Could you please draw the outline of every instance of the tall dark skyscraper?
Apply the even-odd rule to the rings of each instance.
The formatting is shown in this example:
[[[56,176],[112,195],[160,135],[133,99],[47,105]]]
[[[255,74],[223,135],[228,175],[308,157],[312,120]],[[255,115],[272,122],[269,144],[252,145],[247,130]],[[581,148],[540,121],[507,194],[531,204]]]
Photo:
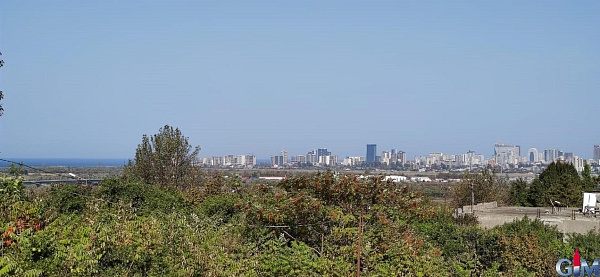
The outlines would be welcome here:
[[[317,162],[319,161],[320,157],[324,156],[328,156],[331,155],[331,152],[328,151],[327,148],[320,148],[318,149],[317,150],[316,156],[317,158]]]
[[[600,145],[594,145],[594,156],[593,154],[594,160],[600,160]]]
[[[369,164],[374,163],[376,160],[376,144],[367,144],[366,163]]]

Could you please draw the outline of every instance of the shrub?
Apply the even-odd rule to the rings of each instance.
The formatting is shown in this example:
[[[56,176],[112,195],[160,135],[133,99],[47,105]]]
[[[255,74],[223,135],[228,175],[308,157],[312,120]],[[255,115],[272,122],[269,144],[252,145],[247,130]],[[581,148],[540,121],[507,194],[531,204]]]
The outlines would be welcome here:
[[[589,261],[594,259],[600,257],[600,231],[596,230],[591,230],[585,234],[568,234],[568,244],[570,249],[570,253],[565,253],[569,255],[564,255],[564,257],[572,256],[575,248],[579,248],[579,250],[581,257]]]
[[[46,202],[50,209],[54,209],[60,213],[80,213],[85,209],[88,198],[92,197],[91,192],[92,187],[83,185],[71,184],[56,184],[58,185],[53,185],[47,195]]]
[[[209,217],[220,217],[223,221],[227,221],[233,216],[236,211],[235,204],[238,203],[239,199],[236,195],[222,194],[217,195],[213,195],[206,197],[199,205],[200,212]]]
[[[155,185],[138,183],[139,182],[123,182],[117,179],[109,179],[101,182],[98,187],[95,196],[100,199],[106,200],[109,206],[119,203],[128,205],[135,210],[137,214],[146,214],[156,212],[170,213],[172,211],[186,208],[185,202],[180,192],[174,189],[167,188],[162,189]]]
[[[502,249],[502,267],[504,271],[514,276],[525,270],[529,272],[535,272],[544,276],[553,276],[555,274],[553,266],[559,258],[563,251],[564,245],[562,241],[562,235],[555,226],[548,226],[538,219],[532,220],[525,216],[523,219],[514,221],[494,228],[493,230],[499,236]]]

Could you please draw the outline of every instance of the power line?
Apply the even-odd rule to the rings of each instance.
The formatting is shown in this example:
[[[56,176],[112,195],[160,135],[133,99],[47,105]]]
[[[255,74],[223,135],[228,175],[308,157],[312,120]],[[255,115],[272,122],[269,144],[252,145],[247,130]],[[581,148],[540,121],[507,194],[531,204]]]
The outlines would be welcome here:
[[[3,159],[0,158],[0,161],[9,162],[7,163],[15,164],[28,168],[42,172],[50,174],[55,174],[60,175],[60,173],[57,173],[51,172],[37,168],[27,165],[21,162],[17,162],[9,160]]]
[[[47,171],[42,169],[27,165],[21,162],[17,163],[17,162],[0,158],[0,161],[8,162],[14,164],[19,164],[19,166],[23,166],[24,167],[42,172],[49,174],[52,174],[62,176],[67,176],[71,178],[76,178],[70,175],[64,175],[64,174]],[[93,197],[75,192],[69,191],[68,193],[72,195],[83,197],[89,199],[103,202],[117,205],[117,203],[112,202],[108,200]],[[51,185],[43,184],[38,184],[41,186],[53,188],[52,187]],[[80,179],[75,179],[78,180]]]
[[[294,224],[282,225],[266,225],[244,224],[234,224],[232,225],[239,226],[260,227],[278,229],[292,228],[299,227],[320,226],[331,225],[331,222],[318,222],[320,223],[306,224],[300,224],[292,225]],[[21,162],[17,162],[0,158],[0,161],[2,161],[14,164],[18,164],[21,166],[31,169],[50,174],[53,174],[61,176],[67,176],[73,178],[72,176],[48,171],[42,169],[27,165]],[[114,205],[119,205],[119,204],[105,199],[93,197],[88,195],[83,194],[71,191],[67,192],[73,195],[78,196],[92,200],[103,202]],[[134,208],[134,214],[138,211],[144,211],[161,214],[164,216],[168,216],[168,214],[161,211],[155,210],[149,210],[149,208],[139,207],[141,208]],[[41,186],[48,187],[52,188],[52,185],[44,184],[38,184]]]

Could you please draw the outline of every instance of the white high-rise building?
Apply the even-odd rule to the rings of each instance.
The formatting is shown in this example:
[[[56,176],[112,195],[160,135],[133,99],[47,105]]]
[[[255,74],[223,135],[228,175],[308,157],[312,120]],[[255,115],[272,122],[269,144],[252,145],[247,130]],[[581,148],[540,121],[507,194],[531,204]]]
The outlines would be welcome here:
[[[571,162],[574,166],[578,172],[582,172],[585,166],[585,160],[577,156],[573,156],[570,160],[569,162]]]
[[[520,151],[520,146],[516,145],[496,144],[494,148],[494,159],[496,164],[501,166],[510,165],[517,165],[519,161]]]
[[[296,164],[302,164],[306,163],[306,156],[302,155],[296,155],[298,156],[293,156],[291,159],[291,163]]]
[[[529,163],[535,163],[539,161],[539,154],[537,149],[535,148],[531,148],[528,150],[528,154],[527,159]]]
[[[343,161],[343,165],[348,166],[360,166],[364,164],[365,162],[365,157],[359,156],[356,156],[352,157],[346,157]]]
[[[558,158],[558,151],[555,149],[547,149],[545,150],[544,151],[544,161],[547,163],[551,163],[557,160]]]
[[[387,151],[382,151],[381,159],[381,163],[387,165],[389,165],[391,161],[391,153]]]

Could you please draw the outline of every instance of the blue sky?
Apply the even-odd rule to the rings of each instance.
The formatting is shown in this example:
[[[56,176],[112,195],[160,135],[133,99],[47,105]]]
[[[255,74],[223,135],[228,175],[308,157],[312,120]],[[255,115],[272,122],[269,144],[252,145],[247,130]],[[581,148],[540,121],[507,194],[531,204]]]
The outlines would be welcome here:
[[[378,151],[394,148],[406,151],[410,157],[436,151],[456,154],[474,150],[489,157],[496,142],[521,145],[523,153],[530,147],[559,148],[590,159],[593,144],[599,144],[600,60],[600,1],[170,1],[1,1],[0,6],[0,50],[6,63],[0,71],[0,87],[4,92],[5,115],[0,118],[0,157],[131,158],[143,134],[155,134],[164,124],[179,127],[192,144],[202,146],[201,156],[252,153],[263,159],[284,149],[292,155],[304,154],[311,149],[325,147],[339,156],[365,155],[367,143],[377,143]]]

